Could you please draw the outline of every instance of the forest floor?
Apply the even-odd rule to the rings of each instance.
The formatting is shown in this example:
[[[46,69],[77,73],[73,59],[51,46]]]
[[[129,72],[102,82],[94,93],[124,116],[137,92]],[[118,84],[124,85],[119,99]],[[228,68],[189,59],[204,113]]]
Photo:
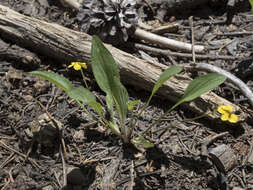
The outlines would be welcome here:
[[[248,190],[253,189],[253,129],[252,108],[249,102],[237,87],[227,82],[213,91],[220,96],[243,108],[251,116],[244,122],[231,125],[225,122],[219,122],[204,118],[192,121],[185,120],[199,116],[180,106],[168,115],[149,137],[156,146],[141,152],[129,144],[125,144],[108,130],[91,120],[82,111],[75,102],[70,100],[65,93],[48,82],[29,75],[28,72],[36,69],[49,70],[63,74],[75,84],[82,85],[82,80],[79,73],[68,69],[66,64],[60,64],[45,55],[35,52],[43,62],[40,66],[23,65],[14,61],[8,57],[2,56],[0,48],[0,104],[0,189],[32,190],[37,189],[49,190],[58,189],[76,190],[81,189],[126,189],[130,190],[153,189],[161,190],[168,189],[221,189]],[[167,22],[177,23],[179,27],[172,33],[165,34],[165,36],[191,42],[191,32],[188,17],[194,13],[193,21],[195,32],[195,43],[207,44],[211,47],[208,53],[214,56],[210,58],[202,58],[196,57],[197,62],[211,63],[228,71],[242,79],[253,90],[253,13],[248,9],[236,12],[230,22],[226,22],[228,11],[224,5],[210,6],[196,7],[185,15],[172,15]],[[52,3],[49,8],[41,4],[42,1],[14,0],[2,0],[0,4],[7,6],[23,14],[50,22],[54,22],[73,29],[71,18],[75,17],[75,11],[62,7],[60,3]],[[141,132],[173,104],[162,97],[155,96],[141,118],[135,133]],[[151,59],[167,65],[189,63],[193,59],[182,55],[167,56],[163,55],[156,55],[151,52],[135,49],[133,54],[144,59]],[[137,88],[133,86],[126,86],[132,100],[141,100],[143,105],[148,98],[149,92]],[[99,89],[92,75],[87,73],[88,82],[92,91],[101,99],[105,99],[104,93]],[[60,131],[50,125],[51,121],[49,117],[53,117],[61,126]],[[199,154],[204,146],[209,151],[209,156]],[[214,153],[218,148],[223,150],[223,156]],[[8,39],[3,39],[0,33],[0,39],[8,43]],[[193,72],[193,77],[201,72]],[[169,125],[176,121],[177,125]],[[223,60],[222,56],[230,57]],[[169,130],[157,130],[165,128]]]

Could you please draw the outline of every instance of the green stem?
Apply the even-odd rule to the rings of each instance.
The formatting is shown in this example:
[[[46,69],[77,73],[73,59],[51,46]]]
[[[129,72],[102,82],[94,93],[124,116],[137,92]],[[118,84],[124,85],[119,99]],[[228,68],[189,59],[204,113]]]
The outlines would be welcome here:
[[[130,123],[129,128],[128,135],[127,133],[127,137],[129,140],[132,134],[133,128],[133,119],[134,115],[132,110],[131,115],[131,119],[129,123]]]
[[[141,115],[145,109],[146,109],[150,102],[152,97],[152,94],[151,94],[148,100],[145,104],[141,109],[137,116],[134,125],[133,122],[133,117],[131,118],[130,125],[132,129],[132,131],[135,126],[136,126],[138,119]]]
[[[180,102],[178,102],[163,114],[153,123],[142,133],[142,137],[144,135],[148,132],[157,124],[161,122],[162,118],[166,116],[169,112],[175,108],[180,104],[183,102],[178,101]]]
[[[95,117],[95,120],[99,121],[100,120],[91,114],[90,113],[83,105],[84,104],[82,104],[77,100],[76,100],[79,105],[87,114],[90,118],[90,119],[94,120]]]
[[[187,122],[196,120],[201,118],[205,116],[210,112],[208,111],[203,114],[199,116],[197,116],[193,118],[189,119],[185,119],[180,122]],[[175,122],[171,122],[169,125],[169,126],[159,129],[155,131],[152,132],[155,133],[156,133],[170,127],[176,126],[176,125],[180,123],[177,121],[173,121]]]
[[[100,115],[101,119],[96,118],[96,117],[89,113],[89,112],[78,100],[77,102],[81,108],[85,111],[92,120],[96,120],[105,127],[109,127],[114,134],[115,134],[124,140],[124,137],[116,130],[114,128],[102,115]]]
[[[87,89],[89,89],[89,88],[86,81],[84,73],[82,67],[81,70],[80,69],[82,77],[84,82]]]

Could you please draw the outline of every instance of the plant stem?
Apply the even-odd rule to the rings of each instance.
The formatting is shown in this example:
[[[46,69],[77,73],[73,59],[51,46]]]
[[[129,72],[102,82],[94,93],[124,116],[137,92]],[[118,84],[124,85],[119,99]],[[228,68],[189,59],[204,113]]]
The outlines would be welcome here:
[[[84,82],[87,89],[89,89],[89,88],[86,81],[84,73],[82,67],[81,70],[81,74]]]
[[[133,117],[131,118],[130,125],[131,129],[130,127],[131,133],[132,133],[133,128],[136,126],[138,119],[141,115],[145,109],[146,109],[150,102],[152,97],[152,94],[151,94],[148,100],[145,104],[141,109],[137,116],[134,124],[132,124],[133,122]]]
[[[127,137],[129,140],[131,136],[133,131],[134,126],[133,125],[133,121],[134,115],[132,110],[131,115],[131,119],[129,123],[130,123],[129,128],[128,135],[127,133]]]
[[[199,116],[197,116],[193,118],[189,119],[185,119],[181,121],[175,121],[170,123],[169,126],[159,129],[158,128],[155,132],[154,130],[153,133],[156,133],[170,127],[176,126],[176,125],[181,123],[179,122],[187,122],[196,120],[201,118],[205,116],[210,112],[208,111],[203,114]]]
[[[100,115],[101,119],[96,118],[96,117],[89,113],[89,112],[78,100],[77,102],[81,108],[85,111],[92,120],[94,120],[95,117],[95,121],[96,120],[105,127],[109,127],[112,131],[113,133],[120,137],[124,140],[125,138],[116,130],[115,129],[101,114],[101,117]]]
[[[166,116],[169,112],[175,108],[180,104],[181,104],[181,101],[178,102],[163,114],[153,123],[143,132],[142,133],[142,137],[144,135],[152,129],[156,124],[160,123],[162,118]]]
[[[100,120],[91,114],[89,112],[83,105],[83,104],[80,103],[80,101],[76,100],[79,105],[87,114],[90,118],[90,119],[94,120],[95,117],[95,120],[99,121]]]

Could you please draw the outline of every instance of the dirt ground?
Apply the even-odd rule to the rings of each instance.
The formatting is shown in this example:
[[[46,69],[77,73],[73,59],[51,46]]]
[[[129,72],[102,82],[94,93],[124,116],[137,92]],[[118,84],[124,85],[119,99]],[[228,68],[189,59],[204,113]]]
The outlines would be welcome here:
[[[193,189],[249,190],[253,188],[253,111],[248,99],[243,96],[239,88],[228,82],[215,89],[215,93],[239,106],[249,114],[249,118],[244,122],[231,125],[225,122],[218,122],[204,118],[192,121],[185,120],[199,116],[180,106],[169,114],[153,131],[148,137],[156,146],[141,152],[129,144],[125,144],[108,130],[94,122],[62,91],[46,81],[29,75],[29,71],[40,69],[49,70],[63,74],[75,84],[82,85],[82,79],[78,72],[66,69],[67,65],[57,63],[52,59],[31,49],[26,50],[37,55],[41,61],[41,65],[30,65],[19,62],[0,49],[0,189],[28,190],[41,189],[45,190],[62,189],[70,190],[117,189],[139,190],[146,189],[155,189],[160,190],[169,189],[186,190]],[[211,63],[228,71],[242,79],[253,90],[253,16],[248,3],[232,9],[221,3],[193,7],[183,14],[166,15],[164,18],[158,17],[164,23],[173,22],[179,24],[179,28],[171,33],[166,33],[165,36],[191,42],[191,32],[188,17],[194,14],[195,44],[209,44],[209,57],[196,56],[197,62]],[[73,29],[78,30],[75,21],[76,12],[55,1],[48,1],[48,6],[40,0],[36,1],[22,0],[3,0],[0,4],[7,6],[23,14],[50,22],[54,22]],[[173,104],[162,97],[156,96],[142,116],[137,128],[133,130],[137,133],[143,130]],[[140,58],[153,59],[167,65],[190,63],[193,58],[182,55],[165,56],[142,50],[136,48],[132,53]],[[133,86],[126,86],[132,100],[140,99],[143,105],[150,94]],[[86,74],[91,89],[99,99],[105,100],[105,96],[99,89],[92,75]],[[143,0],[144,12],[143,22],[147,24],[157,23],[157,17],[151,14]],[[0,40],[12,46],[16,46],[8,39],[4,38],[0,32]],[[51,118],[56,122],[60,129],[55,128]],[[192,72],[192,77],[196,76],[202,72]],[[127,51],[128,47],[120,47]],[[134,43],[134,39],[129,40]]]

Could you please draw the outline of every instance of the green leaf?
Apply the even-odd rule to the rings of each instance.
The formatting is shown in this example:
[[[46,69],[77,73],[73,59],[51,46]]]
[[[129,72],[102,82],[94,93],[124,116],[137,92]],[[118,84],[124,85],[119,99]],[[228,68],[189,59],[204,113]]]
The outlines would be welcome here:
[[[152,97],[155,93],[164,83],[165,82],[174,75],[182,71],[182,67],[180,66],[172,66],[170,67],[163,72],[160,76],[155,85],[153,88],[151,95],[149,99],[150,101]]]
[[[93,101],[86,103],[93,108],[98,114],[100,117],[103,117],[102,112],[102,106],[99,102]]]
[[[114,117],[114,111],[113,106],[114,104],[112,96],[111,97],[108,93],[106,96],[106,104],[110,113],[112,120]]]
[[[83,103],[87,104],[89,102],[95,102],[96,100],[93,94],[87,89],[81,86],[79,87],[74,87],[70,89],[67,93],[69,97],[75,100],[77,100]]]
[[[251,6],[251,11],[253,11],[253,0],[249,0],[249,2]]]
[[[92,70],[97,83],[98,83],[99,87],[105,92],[109,94],[111,94],[111,87],[112,83],[114,83],[115,78],[119,80],[120,78],[117,66],[113,57],[111,54],[105,47],[101,41],[97,36],[93,36],[92,41],[91,56],[91,60]]]
[[[111,121],[109,121],[109,126],[110,128],[115,134],[120,136],[121,133],[119,129],[118,125]]]
[[[122,120],[124,120],[126,116],[128,108],[127,105],[128,99],[129,99],[127,90],[126,89],[121,83],[119,80],[115,80],[114,83],[116,85],[112,85],[112,89],[114,101],[117,111],[120,116]]]
[[[139,100],[135,100],[133,101],[128,101],[127,106],[128,104],[128,109],[131,113],[133,110],[134,106],[139,104],[142,102]]]
[[[52,72],[42,71],[34,71],[29,73],[36,76],[38,76],[49,81],[54,84],[58,87],[66,92],[67,92],[74,87],[70,81],[66,78],[58,74]]]
[[[138,149],[143,148],[150,148],[154,147],[154,144],[147,140],[142,136],[139,136],[137,137],[133,139],[132,139],[131,143],[132,142],[134,146]]]
[[[191,101],[203,94],[213,89],[223,83],[226,79],[227,78],[223,75],[215,73],[210,73],[212,74],[208,74],[200,76],[194,79],[189,85],[185,91],[184,95],[183,96],[179,101],[177,104]]]
[[[107,94],[107,96],[112,98],[116,107],[118,113],[122,120],[124,120],[126,116],[127,112],[127,107],[128,95],[127,91],[120,81],[120,77],[117,66],[113,57],[111,54],[105,47],[101,41],[97,36],[93,36],[92,43],[91,53],[92,57],[91,60],[92,70],[97,83],[98,83],[99,87]],[[109,101],[109,109],[112,109],[112,105]]]

